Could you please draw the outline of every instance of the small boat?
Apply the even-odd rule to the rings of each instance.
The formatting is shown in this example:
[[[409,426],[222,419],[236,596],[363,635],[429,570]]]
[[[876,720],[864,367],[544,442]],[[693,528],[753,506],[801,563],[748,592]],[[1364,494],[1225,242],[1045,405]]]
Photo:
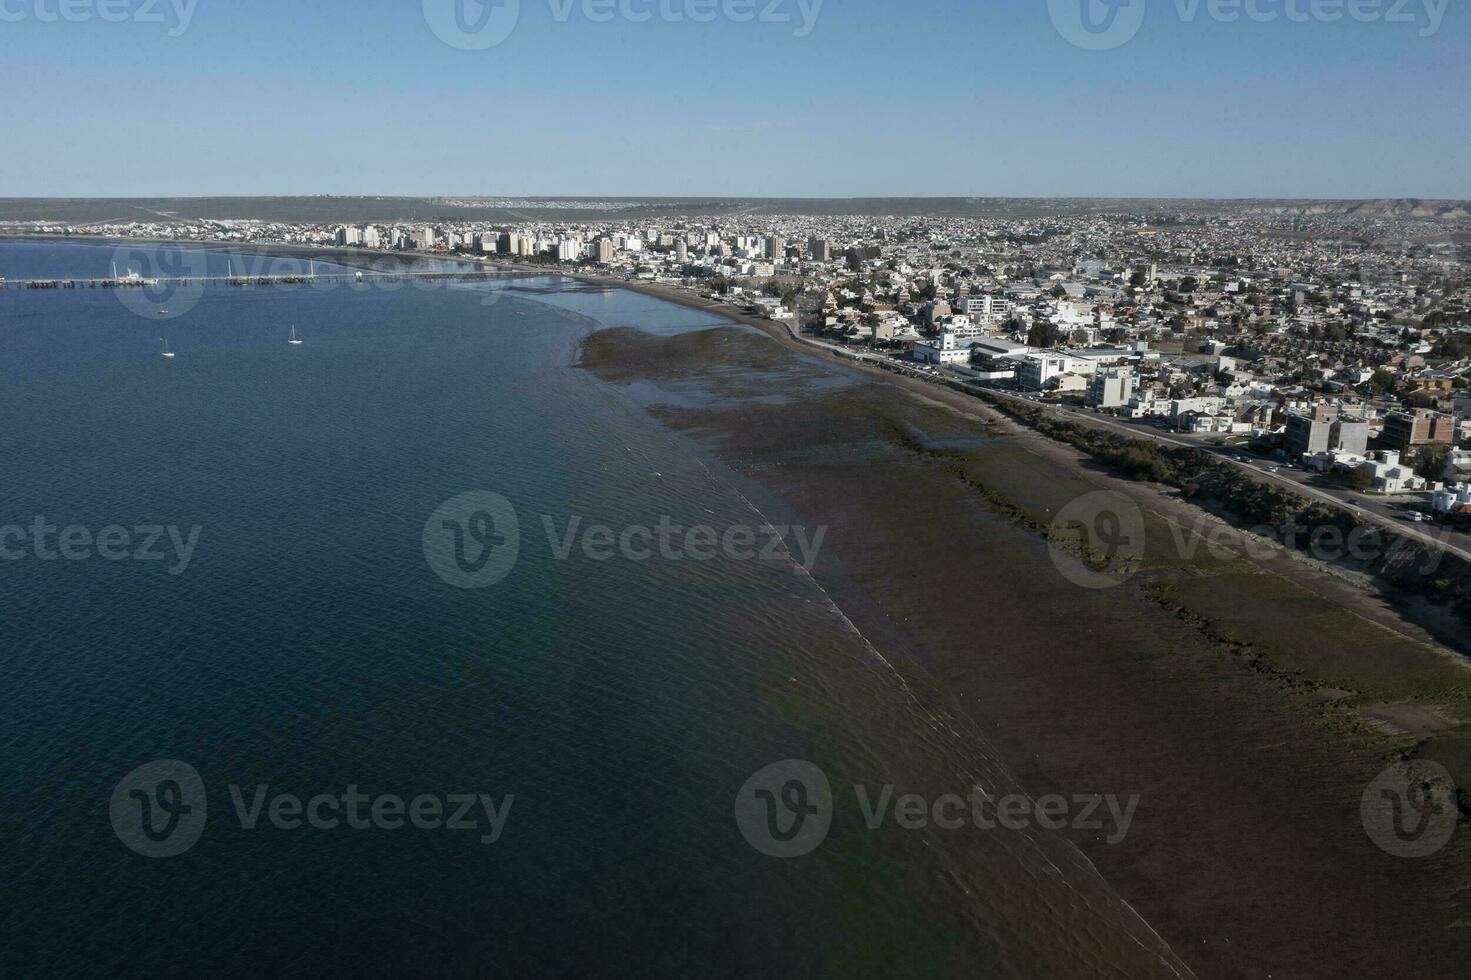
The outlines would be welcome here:
[[[301,345],[303,341],[297,338],[294,326],[292,326],[290,336],[288,343],[292,345]]]
[[[166,307],[161,307],[158,311],[158,315],[167,315],[169,311]]]
[[[163,344],[162,356],[166,358],[175,358],[175,353],[169,350],[168,342],[166,338],[160,338]]]

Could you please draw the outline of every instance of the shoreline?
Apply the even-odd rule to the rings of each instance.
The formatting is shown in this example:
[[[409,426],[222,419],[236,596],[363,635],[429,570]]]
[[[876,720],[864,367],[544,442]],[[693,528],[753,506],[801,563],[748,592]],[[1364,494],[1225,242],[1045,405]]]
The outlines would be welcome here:
[[[794,388],[802,386],[789,352],[813,353],[780,325],[652,283],[636,290],[760,330],[736,357],[715,336],[681,342],[613,330],[589,337],[583,367],[611,383],[717,380],[713,408],[654,406],[652,416],[695,441],[807,523],[832,526],[828,549],[812,574],[922,699],[986,733],[1029,793],[1058,792],[1093,783],[1144,796],[1139,834],[1115,849],[1081,837],[1074,842],[1105,878],[1201,976],[1330,976],[1345,964],[1367,975],[1404,959],[1436,975],[1470,937],[1452,927],[1471,916],[1456,885],[1470,856],[1464,831],[1432,861],[1416,864],[1379,850],[1360,822],[1359,797],[1377,773],[1407,757],[1440,761],[1471,783],[1465,724],[1443,724],[1434,704],[1417,718],[1420,701],[1469,690],[1467,664],[1376,596],[1282,549],[1260,561],[1250,557],[1241,532],[1178,494],[1118,477],[1087,456],[958,392],[842,359],[801,359],[864,381],[836,394],[815,391],[774,408],[761,403],[776,365],[786,359]],[[1227,531],[1235,553],[1225,559],[1149,553],[1139,579],[1099,593],[1062,583],[1046,556],[1048,514],[1077,493],[1103,489],[1137,500],[1160,552],[1168,552],[1171,532],[1202,520]],[[1322,936],[1341,956],[1325,969],[1293,936]],[[754,380],[748,397],[731,387],[731,372],[745,366]],[[1440,935],[1414,953],[1395,948],[1405,935]],[[976,449],[937,449],[964,439]]]
[[[622,287],[699,311],[715,314],[759,330],[790,350],[811,355],[823,355],[826,362],[842,366],[906,390],[917,397],[941,401],[982,423],[1005,425],[1035,442],[1071,457],[1080,466],[1097,460],[1086,451],[1074,449],[1015,419],[978,396],[954,388],[944,380],[926,380],[876,366],[826,344],[803,337],[796,326],[749,314],[729,304],[717,303],[675,287],[658,284],[626,284]],[[1341,578],[1369,596],[1376,595],[1372,576],[1283,548],[1283,553],[1324,572]],[[1250,528],[1214,509],[1192,504],[1198,515],[1227,527],[1242,537],[1252,534]],[[1171,497],[1177,493],[1153,483],[1123,479],[1123,483],[1140,490],[1152,489]],[[1392,613],[1412,634],[1427,635],[1424,627],[1397,610]],[[1471,650],[1447,648],[1471,672]],[[594,277],[569,277],[606,285],[607,281]],[[1351,516],[1358,516],[1335,502],[1327,504]],[[1446,641],[1436,637],[1435,642],[1445,647]],[[1399,534],[1403,529],[1395,527],[1391,533]],[[1453,549],[1447,553],[1460,557]]]
[[[582,340],[588,372],[699,384],[716,374],[709,406],[649,408],[652,419],[691,440],[809,524],[834,528],[814,575],[839,610],[933,710],[986,737],[1032,795],[1071,790],[1137,792],[1146,799],[1134,837],[1114,848],[1082,835],[1071,841],[1158,934],[1205,976],[1374,974],[1393,962],[1432,976],[1471,939],[1465,902],[1466,832],[1432,861],[1417,863],[1377,852],[1359,824],[1358,798],[1369,778],[1393,759],[1463,749],[1465,732],[1422,732],[1416,719],[1368,717],[1382,657],[1389,690],[1434,690],[1445,654],[1364,588],[1318,574],[1300,559],[1175,561],[1152,553],[1139,578],[1107,592],[1085,593],[1057,580],[1042,530],[1059,502],[1086,490],[1109,489],[1139,502],[1157,542],[1210,512],[1159,486],[1124,480],[1077,451],[959,391],[820,352],[789,327],[669,285],[531,267],[498,267],[518,276],[567,279],[598,289],[625,289],[730,321],[673,338],[604,329]],[[1357,671],[1366,684],[1334,694],[1326,682],[1341,670]],[[1318,965],[1301,936],[1320,937],[1336,958]],[[854,380],[840,391],[801,382],[828,373]],[[761,398],[773,392],[794,397],[777,405]],[[1420,679],[1399,677],[1409,662]]]
[[[83,244],[119,245],[129,243],[190,247],[214,251],[238,250],[255,254],[318,258],[353,268],[349,261],[391,259],[409,264],[437,261],[457,262],[473,268],[506,273],[508,278],[562,278],[604,288],[623,289],[704,313],[715,315],[758,331],[792,352],[820,356],[824,363],[841,366],[903,389],[918,398],[939,401],[983,424],[1004,424],[1043,447],[1071,456],[1076,465],[1086,465],[1095,459],[1085,451],[1075,450],[1014,419],[980,397],[938,380],[929,380],[878,367],[846,351],[802,336],[797,325],[751,314],[727,302],[708,298],[689,288],[665,283],[628,279],[583,271],[492,260],[469,255],[404,252],[352,247],[299,245],[288,243],[229,243],[55,235],[0,235],[0,241],[53,241]],[[1340,577],[1368,597],[1375,598],[1371,584],[1356,573],[1297,554],[1298,561],[1321,566],[1324,572]],[[1244,526],[1210,509],[1194,505],[1197,516],[1216,521],[1243,535],[1250,533]],[[1389,613],[1411,636],[1426,637],[1424,628],[1395,609]],[[1156,489],[1154,485],[1126,479],[1124,483],[1137,490]],[[1471,671],[1471,660],[1458,650],[1460,661]]]

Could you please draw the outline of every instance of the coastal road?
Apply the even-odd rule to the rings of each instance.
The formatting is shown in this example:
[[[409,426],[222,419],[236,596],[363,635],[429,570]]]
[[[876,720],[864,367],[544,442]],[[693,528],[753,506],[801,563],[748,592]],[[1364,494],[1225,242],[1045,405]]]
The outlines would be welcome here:
[[[1397,534],[1471,562],[1471,548],[1448,539],[1461,534],[1443,529],[1437,535],[1408,524],[1404,517],[1384,504],[1366,502],[1361,504],[1347,497],[1347,491],[1335,492],[1310,485],[1307,474],[1297,470],[1275,473],[1266,472],[1263,463],[1243,462],[1235,457],[1240,452],[1227,447],[1215,447],[1177,436],[1153,431],[1062,406],[1049,406],[1011,392],[972,382],[959,375],[921,372],[894,360],[801,336],[790,323],[786,330],[794,340],[840,356],[892,370],[898,367],[912,377],[948,387],[955,383],[978,394],[983,392],[1051,412],[1060,418],[1173,447],[1201,450],[1239,468],[1257,482],[1278,485],[1347,511],[1362,521],[1383,526]]]
[[[1310,474],[1299,470],[1271,473],[1264,470],[1265,463],[1238,460],[1235,456],[1240,452],[1229,447],[1216,447],[1161,433],[1144,431],[1139,427],[1117,422],[1075,410],[1058,408],[1056,414],[1083,424],[1092,425],[1136,438],[1151,439],[1161,444],[1204,451],[1242,470],[1258,482],[1278,485],[1348,511],[1360,519],[1387,527],[1400,535],[1471,561],[1471,549],[1449,539],[1460,533],[1442,529],[1437,535],[1407,523],[1405,517],[1385,504],[1367,501],[1361,503],[1347,497],[1349,491],[1336,491],[1313,486],[1309,482]],[[994,392],[1011,398],[1010,393]]]

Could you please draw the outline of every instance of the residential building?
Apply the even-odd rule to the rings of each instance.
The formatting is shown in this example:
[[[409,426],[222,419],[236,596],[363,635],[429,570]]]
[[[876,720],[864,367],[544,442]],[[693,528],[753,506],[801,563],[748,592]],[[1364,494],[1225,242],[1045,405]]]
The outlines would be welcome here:
[[[967,364],[971,358],[971,343],[950,331],[942,331],[936,339],[914,346],[914,355],[917,360],[927,363],[950,364]]]
[[[1454,417],[1423,409],[1388,412],[1385,417],[1382,441],[1384,445],[1407,455],[1412,453],[1419,447],[1433,442],[1452,443],[1454,439]]]
[[[1436,512],[1446,514],[1466,514],[1471,515],[1471,484],[1461,483],[1434,490],[1431,496],[1431,507]]]
[[[1045,351],[1027,355],[1020,360],[1018,371],[1018,382],[1022,387],[1039,391],[1045,389],[1048,382],[1070,372],[1072,368],[1072,359],[1066,355],[1050,351]]]
[[[1416,475],[1413,469],[1401,462],[1401,454],[1396,451],[1386,450],[1377,454],[1378,459],[1371,459],[1360,465],[1360,469],[1366,471],[1371,478],[1373,489],[1385,493],[1394,494],[1424,490],[1427,484],[1426,480]]]
[[[1087,404],[1093,407],[1106,409],[1121,408],[1127,405],[1138,386],[1138,379],[1130,369],[1119,369],[1096,372],[1089,382],[1087,394]]]

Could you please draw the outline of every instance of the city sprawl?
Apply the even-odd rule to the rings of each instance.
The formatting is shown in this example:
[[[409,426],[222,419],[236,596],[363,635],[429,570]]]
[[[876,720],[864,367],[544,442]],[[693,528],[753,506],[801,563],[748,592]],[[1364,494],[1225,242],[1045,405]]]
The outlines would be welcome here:
[[[173,219],[78,225],[44,221],[6,221],[3,233],[199,243],[225,249],[282,245],[453,258],[509,270],[588,275],[682,289],[782,324],[808,343],[899,371],[1087,415],[1164,441],[1212,449],[1232,460],[1404,521],[1471,522],[1471,245],[1465,205],[1394,202],[1349,207],[1261,202],[1232,207],[1095,211],[1060,202],[1053,216],[756,214],[769,208],[710,207],[708,213],[641,215],[647,203],[621,201],[444,199],[435,203],[441,213],[493,208],[536,213],[525,221],[452,220],[346,223]]]

